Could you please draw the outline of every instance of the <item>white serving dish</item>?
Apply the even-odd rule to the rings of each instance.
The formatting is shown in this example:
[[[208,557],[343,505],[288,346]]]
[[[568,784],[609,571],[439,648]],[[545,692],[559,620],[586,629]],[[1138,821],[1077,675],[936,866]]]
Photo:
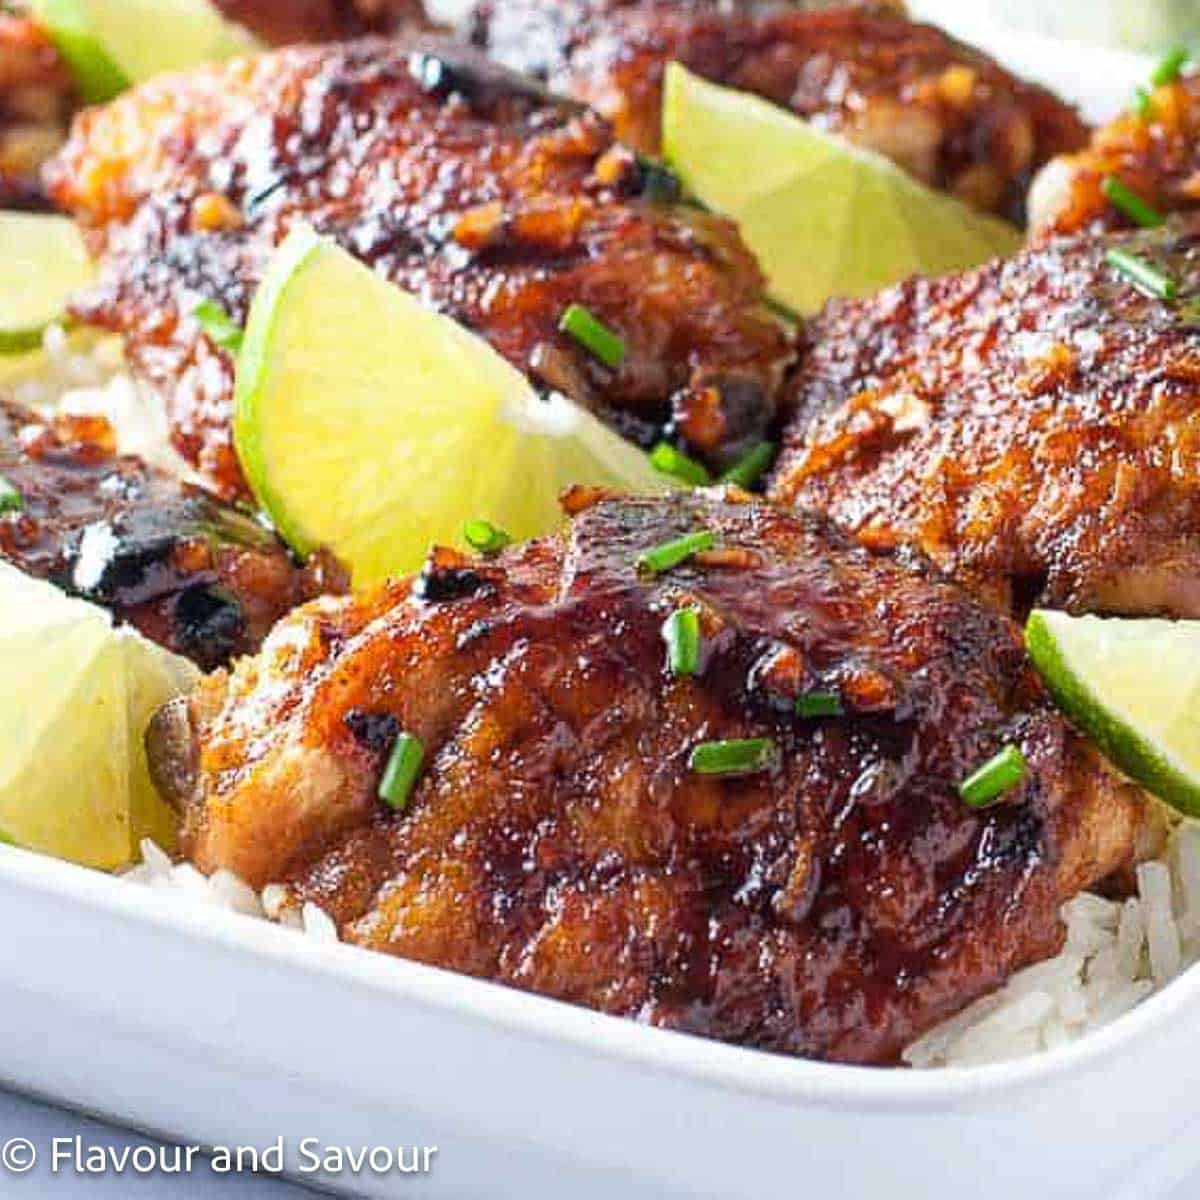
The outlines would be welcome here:
[[[0,956],[2,1082],[187,1143],[268,1146],[282,1134],[292,1148],[305,1136],[336,1146],[433,1144],[439,1148],[430,1177],[344,1177],[320,1182],[359,1195],[660,1200],[691,1198],[782,1200],[824,1193],[855,1200],[1156,1200],[1200,1163],[1194,1099],[1200,1090],[1200,973],[1191,973],[1124,1019],[1063,1051],[992,1068],[924,1073],[855,1069],[785,1059],[647,1028],[459,976],[334,944],[10,849],[0,849],[0,911],[10,914]]]
[[[689,1197],[768,1200],[830,1194],[850,1200],[1152,1200],[1164,1196],[1200,1163],[1195,1097],[1200,1093],[1200,973],[1193,971],[1118,1023],[1065,1050],[999,1067],[927,1073],[868,1071],[789,1060],[650,1029],[424,967],[336,945],[0,846],[0,910],[9,915],[0,948],[0,1082],[186,1143],[269,1146],[282,1134],[293,1149],[303,1136],[347,1146],[438,1145],[432,1175],[305,1179],[361,1195],[659,1200]],[[1093,115],[1115,110],[1146,68],[1135,58],[1006,36],[985,44],[1085,103]]]

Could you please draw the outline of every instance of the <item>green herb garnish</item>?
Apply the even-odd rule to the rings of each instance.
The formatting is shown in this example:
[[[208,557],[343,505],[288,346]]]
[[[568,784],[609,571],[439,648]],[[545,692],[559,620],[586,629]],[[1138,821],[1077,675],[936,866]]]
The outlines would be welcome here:
[[[220,348],[236,355],[240,351],[244,337],[244,330],[236,324],[225,309],[217,301],[205,300],[197,304],[191,313],[211,341]]]
[[[638,154],[637,161],[640,179],[639,191],[641,196],[652,203],[671,204],[679,201],[683,191],[681,182],[677,174],[667,165],[659,160]]]
[[[560,331],[569,335],[584,347],[598,360],[611,369],[619,369],[626,357],[626,346],[621,337],[597,318],[584,306],[576,303],[570,305],[564,313],[559,324]]]
[[[1125,185],[1121,180],[1114,176],[1110,176],[1103,181],[1101,187],[1102,193],[1112,206],[1143,228],[1154,228],[1162,225],[1165,219],[1159,212]]]
[[[424,750],[421,741],[411,733],[401,733],[394,744],[378,790],[379,798],[395,810],[402,811],[407,805],[423,764]]]
[[[24,498],[18,489],[4,476],[0,475],[0,515],[21,511],[24,507]]]
[[[829,692],[813,691],[800,696],[796,702],[796,714],[805,719],[815,719],[841,716],[845,711],[840,697],[835,693]]]
[[[700,610],[694,606],[675,611],[662,625],[662,635],[667,647],[667,659],[669,670],[675,676],[694,676],[699,672],[701,647]]]
[[[712,532],[705,531],[688,535],[660,545],[643,552],[637,559],[637,567],[652,574],[661,574],[685,562],[698,553],[713,549],[716,545],[716,537]]]
[[[776,447],[772,442],[763,441],[755,446],[721,477],[721,482],[735,485],[747,490],[752,489],[771,465],[776,455]]]
[[[661,442],[649,453],[650,460],[655,469],[666,475],[695,486],[702,486],[711,482],[711,476],[705,467],[667,442]]]
[[[1108,263],[1142,291],[1154,298],[1166,301],[1174,301],[1178,295],[1178,282],[1149,262],[1137,255],[1121,249],[1114,248],[1107,251],[1105,257]]]
[[[473,549],[484,555],[495,555],[512,543],[513,539],[508,533],[483,519],[473,519],[466,522],[463,529],[463,537]]]
[[[1189,61],[1191,57],[1190,51],[1185,47],[1180,46],[1172,49],[1166,54],[1155,69],[1151,77],[1151,81],[1157,88],[1176,82],[1179,78],[1183,68]]]
[[[704,775],[741,775],[757,773],[767,769],[776,762],[777,754],[775,742],[770,738],[755,738],[707,742],[696,746],[690,755],[689,764],[692,771]]]
[[[964,803],[970,808],[984,808],[994,803],[1006,793],[1021,783],[1027,773],[1027,762],[1021,749],[1014,745],[1009,745],[970,775],[960,786],[960,795]]]

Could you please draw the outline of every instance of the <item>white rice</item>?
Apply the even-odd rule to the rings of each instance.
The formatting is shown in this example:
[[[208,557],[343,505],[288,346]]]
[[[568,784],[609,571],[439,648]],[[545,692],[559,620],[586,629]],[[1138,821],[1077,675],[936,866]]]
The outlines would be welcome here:
[[[1064,906],[1062,914],[1067,930],[1066,946],[1058,956],[1018,973],[1000,991],[982,999],[909,1046],[902,1057],[913,1067],[971,1066],[1008,1060],[1059,1047],[1115,1020],[1200,960],[1200,823],[1185,821],[1175,826],[1161,860],[1144,863],[1137,871],[1138,896],[1119,902],[1084,893]],[[162,403],[124,372],[119,351],[112,342],[80,347],[53,327],[35,371],[7,387],[19,402],[42,411],[57,409],[106,415],[116,428],[122,452],[136,453],[176,473],[187,474],[187,468],[168,446]],[[234,875],[224,870],[207,879],[189,864],[176,864],[149,840],[142,845],[143,862],[125,875],[126,880],[198,903],[285,925],[325,943],[338,941],[338,931],[330,916],[312,902],[296,908],[284,886],[270,885],[258,893]]]
[[[188,863],[176,863],[153,841],[145,839],[141,842],[142,862],[121,876],[125,881],[160,891],[167,892],[190,901],[234,912],[260,920],[268,920],[302,932],[318,941],[337,942],[340,937],[333,919],[315,903],[307,902],[299,909],[289,902],[289,892],[283,885],[272,884],[257,892],[233,873],[222,869],[207,878]]]

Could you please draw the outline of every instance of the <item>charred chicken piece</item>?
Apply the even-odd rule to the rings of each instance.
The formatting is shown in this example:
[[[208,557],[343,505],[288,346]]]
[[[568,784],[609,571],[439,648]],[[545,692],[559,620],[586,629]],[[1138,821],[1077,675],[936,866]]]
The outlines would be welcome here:
[[[481,0],[473,21],[473,38],[499,61],[545,80],[550,88],[592,104],[614,122],[619,137],[651,154],[658,147],[663,72],[672,59],[713,81],[761,95],[822,126],[888,156],[925,183],[949,191],[977,207],[1022,219],[1025,193],[1034,171],[1053,156],[1083,146],[1087,134],[1075,111],[1043,89],[1017,79],[984,54],[935,29],[881,8],[844,6],[826,11],[806,11],[791,4],[744,0]]]
[[[616,142],[604,121],[574,104],[556,100],[462,49],[436,40],[367,39],[336,47],[297,48],[148,85],[106,108],[85,113],[52,171],[54,196],[81,219],[103,264],[99,285],[74,306],[80,318],[124,334],[135,366],[166,390],[176,446],[230,495],[244,487],[229,437],[233,360],[208,341],[189,314],[200,297],[216,300],[242,322],[271,250],[297,221],[307,221],[397,283],[460,320],[537,381],[597,411],[626,435],[647,443],[668,434],[718,467],[737,457],[772,423],[781,375],[794,356],[794,335],[762,304],[762,273],[732,224],[662,196],[659,178]],[[606,365],[558,327],[571,304],[582,304],[621,337],[626,353],[619,366]]]
[[[80,104],[71,73],[43,26],[26,12],[24,4],[13,4],[13,12],[0,11],[0,207],[41,208],[47,205],[40,177],[41,168],[67,140],[71,118]],[[375,30],[386,31],[427,25],[421,0],[215,0],[228,17],[247,26],[270,44],[336,40]]]
[[[1038,176],[1030,193],[1030,226],[1035,233],[1046,234],[1125,228],[1135,225],[1127,211],[1112,203],[1104,191],[1106,180],[1114,179],[1161,214],[1200,208],[1200,74],[1185,77],[1158,88],[1147,99],[1144,113],[1129,111],[1095,132],[1088,148],[1054,159]]]
[[[1107,775],[1043,697],[1024,658],[1018,627],[916,564],[870,555],[817,517],[788,515],[734,491],[655,501],[573,495],[571,532],[481,560],[435,550],[422,576],[344,600],[317,600],[278,625],[258,658],[207,678],[188,702],[159,714],[149,739],[159,778],[184,813],[183,847],[203,872],[229,867],[257,885],[284,881],[291,902],[323,905],[347,941],[658,1025],[779,1052],[855,1062],[890,1062],[908,1040],[1061,943],[1060,902],[1131,858],[1141,795]],[[973,811],[958,796],[959,781],[1008,742],[1023,748],[1026,780],[989,810]],[[667,664],[663,622],[682,607],[698,610],[702,641],[696,675],[673,675]],[[425,766],[412,793],[379,800],[383,767],[402,732],[421,740]],[[698,746],[726,739],[769,739],[745,774],[701,774],[692,762]],[[645,551],[698,530],[715,534],[717,547],[659,576],[638,569]],[[835,698],[843,716],[798,717],[797,701]]]
[[[0,11],[0,207],[39,208],[45,203],[39,176],[41,166],[65,143],[71,114],[77,102],[72,78],[49,37],[29,18]]]
[[[873,548],[889,548],[910,539],[959,580],[1022,612],[1035,602],[1079,612],[1200,617],[1200,447],[1196,418],[1200,388],[1200,337],[1195,297],[1200,296],[1200,216],[1147,233],[1061,239],[959,277],[910,281],[863,302],[833,302],[811,326],[806,357],[791,385],[793,414],[768,495],[779,502],[824,511]],[[1181,297],[1175,304],[1148,296],[1105,258],[1110,249],[1126,251],[1172,279]]]
[[[133,457],[115,455],[113,430],[102,417],[60,416],[48,422],[8,402],[0,402],[0,474],[22,498],[20,507],[0,514],[0,556],[27,572],[104,607],[154,641],[210,670],[238,656],[256,652],[274,622],[303,602],[324,592],[344,590],[346,581],[339,567],[319,557],[300,567],[274,537],[254,521],[198,489],[184,485]]]
[[[391,32],[401,28],[428,24],[421,0],[214,0],[227,17],[245,26],[271,45],[329,41],[348,38],[370,32]]]

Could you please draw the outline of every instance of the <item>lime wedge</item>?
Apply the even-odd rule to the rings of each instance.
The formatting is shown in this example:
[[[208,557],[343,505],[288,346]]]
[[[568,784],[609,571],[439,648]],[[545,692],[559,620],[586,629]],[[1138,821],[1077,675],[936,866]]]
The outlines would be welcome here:
[[[1186,815],[1200,816],[1200,621],[1133,620],[1072,617],[1060,612],[1037,610],[1031,614],[1025,632],[1030,655],[1050,692],[1069,718],[1092,737],[1108,757],[1123,773]]]
[[[32,0],[30,7],[34,15],[49,32],[60,54],[72,73],[81,98],[87,104],[105,103],[127,88],[131,81],[108,51],[93,27],[86,0]]]
[[[663,153],[684,184],[703,204],[736,220],[767,275],[774,300],[800,313],[813,313],[831,296],[862,296],[915,274],[938,275],[966,268],[1017,251],[1022,240],[1018,230],[1004,222],[975,212],[951,197],[926,188],[884,158],[822,131],[759,97],[707,83],[674,62],[667,70],[663,120]]]
[[[252,305],[238,368],[233,432],[241,463],[255,494],[286,540],[302,554],[326,546],[348,565],[358,586],[418,567],[432,542],[461,543],[464,523],[478,517],[519,538],[547,533],[561,520],[557,497],[572,482],[659,493],[667,486],[643,454],[589,414],[561,398],[540,400],[523,376],[482,341],[448,318],[431,311],[307,227],[299,227],[279,247]]]
[[[80,234],[74,222],[64,217],[3,211],[0,215],[0,355],[23,354],[40,348],[47,325],[64,320],[67,302],[72,293],[91,281],[92,266]]]
[[[61,54],[70,66],[86,103],[106,102],[131,83],[136,84],[163,72],[180,70],[261,50],[261,45],[248,31],[224,18],[210,0],[33,0],[33,11],[49,31]]]
[[[174,822],[154,793],[141,743],[146,726],[156,708],[194,683],[198,674],[190,664],[145,641],[133,631],[113,629],[108,614],[0,561],[0,662],[6,682],[0,689],[0,835],[9,842],[85,865],[109,869],[131,862],[140,837],[151,836],[169,846]]]

